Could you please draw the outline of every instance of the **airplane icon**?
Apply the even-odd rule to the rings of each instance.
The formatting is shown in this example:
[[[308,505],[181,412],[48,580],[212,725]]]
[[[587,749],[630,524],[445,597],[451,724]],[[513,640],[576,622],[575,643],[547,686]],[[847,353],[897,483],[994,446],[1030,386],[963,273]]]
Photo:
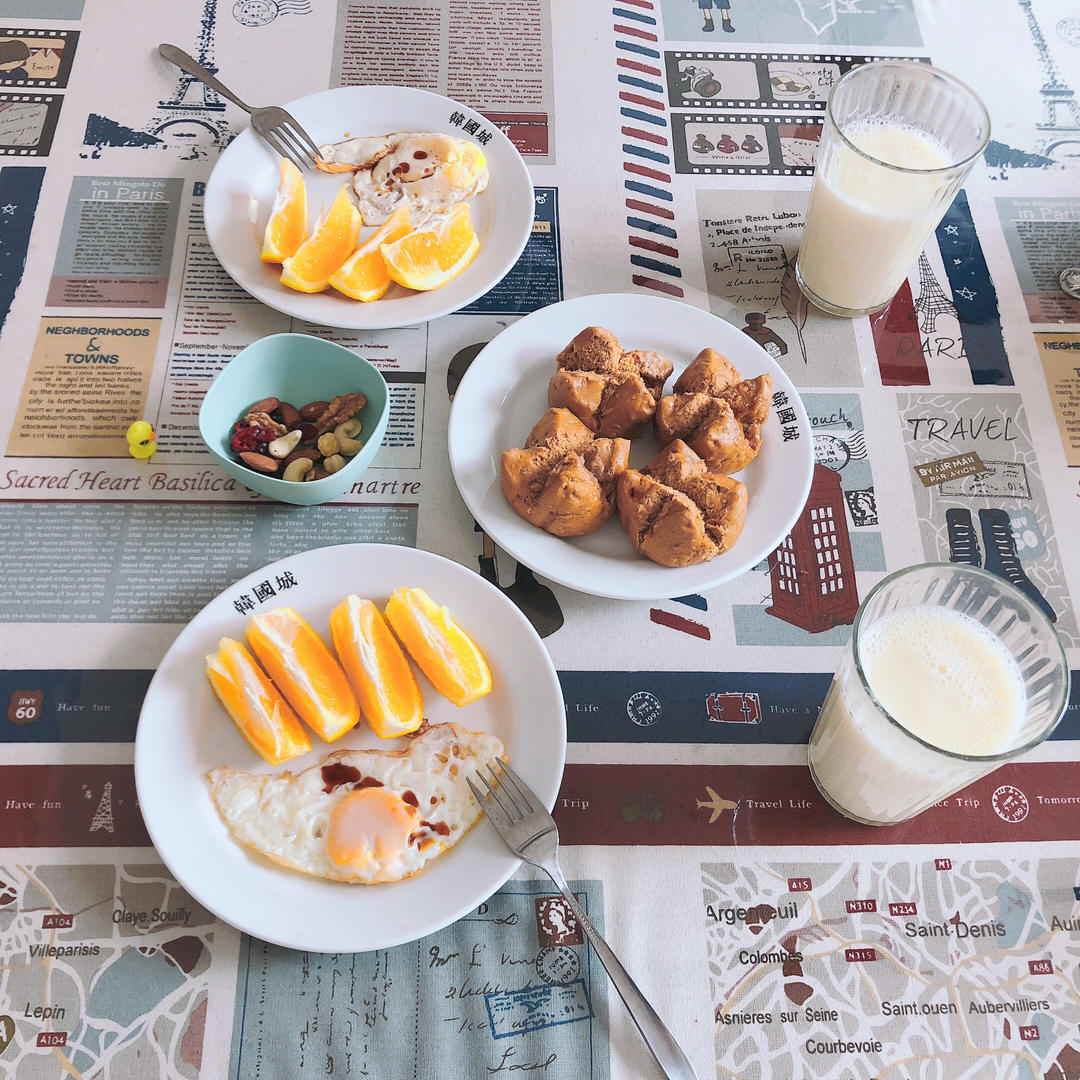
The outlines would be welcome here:
[[[709,820],[709,824],[714,823],[724,810],[736,810],[738,803],[725,799],[720,796],[710,787],[706,785],[706,791],[709,797],[708,801],[696,800],[697,808],[711,808],[712,814]]]

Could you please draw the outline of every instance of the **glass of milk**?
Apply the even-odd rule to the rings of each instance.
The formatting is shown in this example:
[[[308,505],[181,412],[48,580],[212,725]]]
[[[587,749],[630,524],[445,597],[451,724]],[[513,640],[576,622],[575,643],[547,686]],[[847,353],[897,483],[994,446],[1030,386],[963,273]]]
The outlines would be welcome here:
[[[809,765],[814,782],[831,805],[843,815],[865,824],[890,824],[906,820],[1037,745],[1051,733],[1064,713],[1069,691],[1069,669],[1060,640],[1046,616],[1021,591],[997,576],[967,565],[920,564],[887,576],[866,596],[856,616],[851,639],[832,682],[809,742]]]
[[[831,88],[818,152],[803,241],[796,263],[796,279],[809,301],[831,314],[850,317],[873,313],[887,305],[904,281],[990,136],[989,116],[983,104],[969,88],[949,74],[926,64],[881,60],[852,69]]]

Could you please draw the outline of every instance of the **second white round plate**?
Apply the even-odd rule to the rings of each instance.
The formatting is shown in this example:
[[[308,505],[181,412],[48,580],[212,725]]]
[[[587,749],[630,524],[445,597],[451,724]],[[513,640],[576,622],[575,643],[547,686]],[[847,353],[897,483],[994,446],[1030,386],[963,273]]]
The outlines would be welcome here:
[[[516,148],[490,120],[453,100],[423,90],[394,86],[357,86],[332,89],[287,103],[285,107],[318,145],[340,141],[347,137],[405,131],[436,131],[479,143],[487,159],[490,177],[487,188],[470,200],[473,224],[481,247],[468,267],[443,287],[427,292],[412,292],[394,284],[384,298],[366,303],[348,298],[332,290],[307,295],[280,284],[280,267],[260,260],[263,234],[279,181],[279,157],[248,127],[224,150],[209,178],[203,202],[208,241],[225,270],[245,290],[272,308],[316,324],[355,329],[397,327],[424,322],[466,306],[496,285],[515,264],[529,238],[534,217],[534,193],[528,170]],[[304,172],[311,221],[354,174]],[[375,230],[363,229],[362,240]]]
[[[154,845],[174,876],[196,901],[228,923],[255,936],[288,947],[319,952],[367,951],[413,940],[455,921],[496,891],[518,865],[485,820],[415,878],[371,886],[341,884],[287,870],[249,852],[233,839],[211,800],[205,774],[219,764],[257,773],[272,771],[244,741],[208,686],[204,659],[225,635],[242,641],[251,611],[286,605],[294,608],[326,638],[330,611],[351,591],[382,604],[398,586],[421,587],[449,610],[483,650],[493,674],[493,691],[467,707],[456,708],[419,675],[426,717],[433,723],[452,721],[468,729],[493,733],[503,741],[510,761],[550,809],[561,781],[565,750],[565,713],[559,681],[547,652],[529,622],[500,591],[463,566],[425,551],[389,545],[359,544],[315,549],[282,559],[243,578],[210,602],[183,630],[157,669],[143,703],[135,745],[135,776],[140,807]],[[400,749],[404,740],[379,741],[361,719],[360,725],[331,745],[312,735],[313,751],[281,767],[295,773],[313,765],[331,750],[346,748]]]
[[[664,599],[699,592],[731,580],[764,560],[789,532],[808,498],[814,461],[810,423],[798,394],[787,375],[763,348],[735,327],[708,312],[670,299],[637,294],[603,294],[575,298],[535,311],[502,331],[473,361],[455,393],[449,423],[449,454],[455,481],[468,508],[487,534],[513,557],[553,581],[587,594],[620,599]],[[774,407],[764,428],[763,444],[755,460],[737,476],[749,489],[749,505],[743,533],[730,551],[703,564],[668,569],[636,553],[616,515],[594,534],[567,540],[551,535],[517,516],[503,495],[498,474],[503,451],[522,446],[530,430],[547,409],[547,384],[556,370],[555,357],[579,331],[595,324],[614,332],[625,349],[654,350],[674,362],[673,381],[703,348],[710,347],[727,356],[745,379],[768,372],[791,417],[781,422]],[[647,465],[658,449],[650,432],[631,444],[631,466]]]

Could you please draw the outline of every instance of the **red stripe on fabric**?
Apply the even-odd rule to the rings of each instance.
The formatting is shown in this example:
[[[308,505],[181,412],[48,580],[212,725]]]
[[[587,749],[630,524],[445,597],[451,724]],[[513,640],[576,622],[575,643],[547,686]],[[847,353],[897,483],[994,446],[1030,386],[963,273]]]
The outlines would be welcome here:
[[[668,140],[664,137],[660,135],[638,129],[622,126],[621,131],[624,136],[641,139],[659,145],[668,146]]]
[[[662,112],[666,109],[664,102],[657,99],[652,99],[625,92],[620,92],[619,96],[621,100],[650,108]]]
[[[684,297],[684,291],[678,286],[666,281],[662,281],[645,276],[636,274],[632,276],[632,283],[636,285],[648,288],[678,297]]]
[[[660,69],[635,61],[622,57],[618,57],[617,62],[618,66],[649,74],[659,77],[663,74]]]
[[[627,199],[624,204],[631,209],[654,216],[671,220],[675,217],[674,212],[666,208],[632,199]]]
[[[631,246],[644,249],[661,254],[671,258],[678,258],[679,254],[677,249],[669,245],[647,238],[631,235],[628,239]]]
[[[653,11],[654,5],[646,0],[625,0],[626,4],[643,8]],[[619,1],[623,3],[623,0]]]
[[[616,32],[630,35],[636,37],[643,38],[655,42],[658,40],[655,34],[636,28],[629,27],[624,25],[615,24],[614,28]]]
[[[650,614],[651,621],[660,625],[683,632],[706,641],[711,640],[711,633],[709,628],[698,622],[676,615],[665,612],[659,609],[651,609]]]
[[[656,180],[671,183],[671,175],[663,172],[630,162],[624,162],[623,167],[624,171],[639,175],[645,176]]]
[[[930,386],[930,378],[922,346],[922,339],[909,282],[905,281],[885,310],[869,317],[882,385],[887,386]]]

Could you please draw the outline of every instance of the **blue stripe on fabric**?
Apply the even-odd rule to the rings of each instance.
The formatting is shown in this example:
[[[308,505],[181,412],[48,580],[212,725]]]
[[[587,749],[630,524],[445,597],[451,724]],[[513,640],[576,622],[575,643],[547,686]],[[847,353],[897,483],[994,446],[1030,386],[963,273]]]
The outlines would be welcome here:
[[[663,85],[636,77],[622,74],[617,77],[619,82],[648,90],[654,92],[659,93],[663,93]]]
[[[660,58],[659,51],[634,43],[617,40],[615,44],[617,49],[636,53],[656,59]]]
[[[641,13],[622,8],[615,7],[612,10],[613,15],[653,25],[657,23],[656,19]]]
[[[1004,344],[997,296],[969,208],[966,192],[961,189],[937,228],[936,236],[960,325],[964,348],[974,385],[1013,385],[1014,381]]]
[[[623,152],[634,155],[665,164],[670,164],[670,158],[665,154],[638,146],[634,144],[624,143],[622,147]]]
[[[665,128],[669,125],[664,117],[642,112],[639,110],[622,107],[619,112],[624,116]]]
[[[628,216],[626,220],[628,226],[666,237],[672,239],[676,239],[678,234],[676,230],[666,225],[641,218],[633,216]]]
[[[673,197],[671,193],[662,189],[635,181],[625,180],[624,186],[633,191],[667,201],[672,201]]]
[[[669,263],[664,262],[638,255],[632,254],[630,258],[631,263],[646,269],[661,273],[674,277],[681,277],[681,269]]]

